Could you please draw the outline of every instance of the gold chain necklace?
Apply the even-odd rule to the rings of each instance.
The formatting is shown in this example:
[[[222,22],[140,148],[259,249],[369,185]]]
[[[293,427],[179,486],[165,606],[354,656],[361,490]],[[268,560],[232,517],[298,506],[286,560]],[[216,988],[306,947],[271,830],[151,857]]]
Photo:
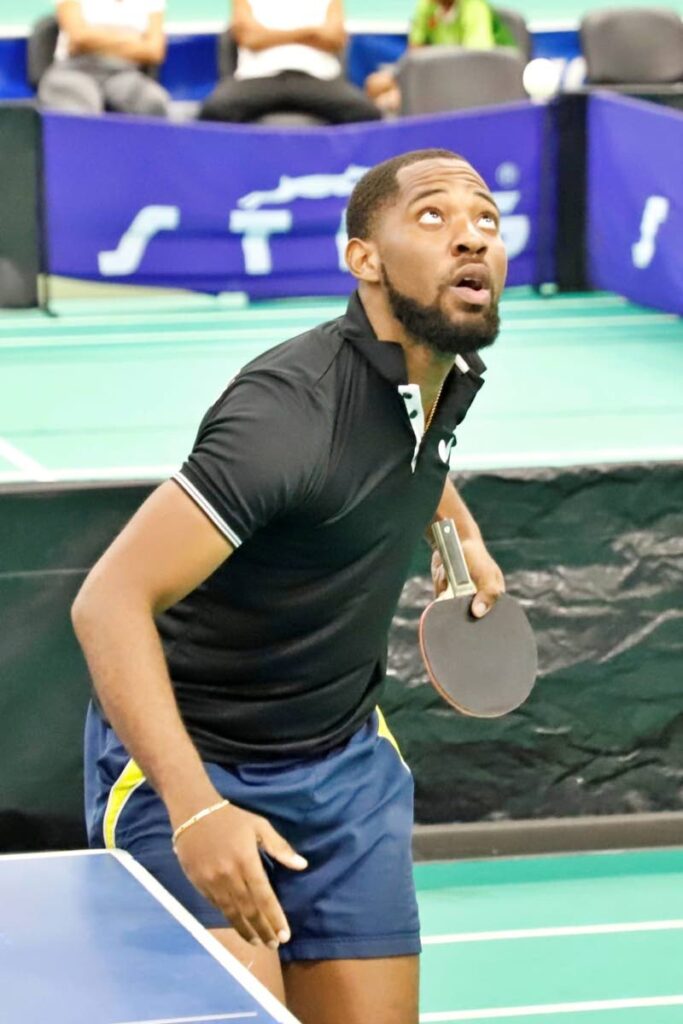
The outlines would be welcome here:
[[[436,411],[448,374],[447,374],[442,381],[432,406],[425,424],[424,433],[426,434],[430,427]]]

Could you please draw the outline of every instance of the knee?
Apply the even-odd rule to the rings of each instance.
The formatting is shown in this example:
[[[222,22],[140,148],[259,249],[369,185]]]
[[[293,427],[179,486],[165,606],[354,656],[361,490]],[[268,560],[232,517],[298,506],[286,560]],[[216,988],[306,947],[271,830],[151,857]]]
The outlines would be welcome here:
[[[162,117],[168,117],[169,113],[170,97],[164,88],[150,81],[139,93],[131,105],[130,113],[134,113],[141,116]]]
[[[57,68],[50,68],[41,78],[38,89],[38,99],[41,105],[48,109],[72,113],[98,114],[102,112],[104,104],[100,90],[96,82],[85,75],[79,74]]]
[[[350,123],[380,120],[383,115],[379,107],[372,101],[361,95],[356,102],[348,104],[342,111],[342,115],[344,123]]]
[[[241,113],[235,103],[231,102],[230,97],[226,96],[224,91],[219,87],[205,99],[200,109],[199,117],[201,120],[216,121],[227,121],[238,122],[242,120]]]

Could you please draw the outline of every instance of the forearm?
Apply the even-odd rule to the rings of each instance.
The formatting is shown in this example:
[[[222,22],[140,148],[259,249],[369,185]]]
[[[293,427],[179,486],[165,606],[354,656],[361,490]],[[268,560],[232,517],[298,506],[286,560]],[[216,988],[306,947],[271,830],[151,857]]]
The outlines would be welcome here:
[[[220,799],[182,722],[175,700],[160,640],[151,609],[133,593],[86,586],[73,607],[72,617],[76,633],[85,655],[97,694],[106,715],[128,751],[166,804],[174,827],[202,808]]]
[[[325,25],[308,29],[308,36],[306,40],[307,44],[328,53],[337,54],[342,50],[346,42],[346,35],[343,29]]]
[[[478,525],[450,479],[447,479],[441,498],[432,522],[436,522],[446,519],[453,519],[462,543],[473,542],[482,542],[482,537]],[[427,534],[429,542],[433,545],[430,529]]]
[[[74,38],[70,39],[70,55],[89,54],[98,54],[104,56],[120,57],[135,63],[160,63],[163,57],[157,42],[137,33],[106,29],[88,28]]]
[[[237,25],[233,26],[233,34],[238,45],[254,51],[258,51],[282,45],[299,44],[309,44],[310,35],[314,30],[310,28],[300,28],[288,30],[271,29],[256,22],[251,22],[242,26]]]

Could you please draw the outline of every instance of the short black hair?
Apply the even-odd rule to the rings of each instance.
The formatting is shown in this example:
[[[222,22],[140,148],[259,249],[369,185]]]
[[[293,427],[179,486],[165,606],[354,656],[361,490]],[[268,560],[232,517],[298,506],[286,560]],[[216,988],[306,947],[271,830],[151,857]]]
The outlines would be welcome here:
[[[411,151],[389,159],[370,169],[356,184],[350,197],[346,215],[347,237],[365,239],[371,235],[378,211],[395,197],[399,189],[397,174],[399,170],[406,166],[429,159],[443,158],[466,162],[464,157],[450,150],[437,148]]]

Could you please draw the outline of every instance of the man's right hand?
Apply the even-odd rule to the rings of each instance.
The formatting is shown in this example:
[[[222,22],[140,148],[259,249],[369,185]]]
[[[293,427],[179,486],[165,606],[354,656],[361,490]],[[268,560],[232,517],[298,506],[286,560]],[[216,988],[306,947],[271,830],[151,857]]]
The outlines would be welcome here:
[[[191,826],[178,837],[176,851],[180,864],[193,885],[222,912],[243,938],[255,944],[261,942],[274,949],[291,938],[288,922],[268,880],[259,850],[291,870],[303,871],[308,865],[264,818],[230,804]]]

